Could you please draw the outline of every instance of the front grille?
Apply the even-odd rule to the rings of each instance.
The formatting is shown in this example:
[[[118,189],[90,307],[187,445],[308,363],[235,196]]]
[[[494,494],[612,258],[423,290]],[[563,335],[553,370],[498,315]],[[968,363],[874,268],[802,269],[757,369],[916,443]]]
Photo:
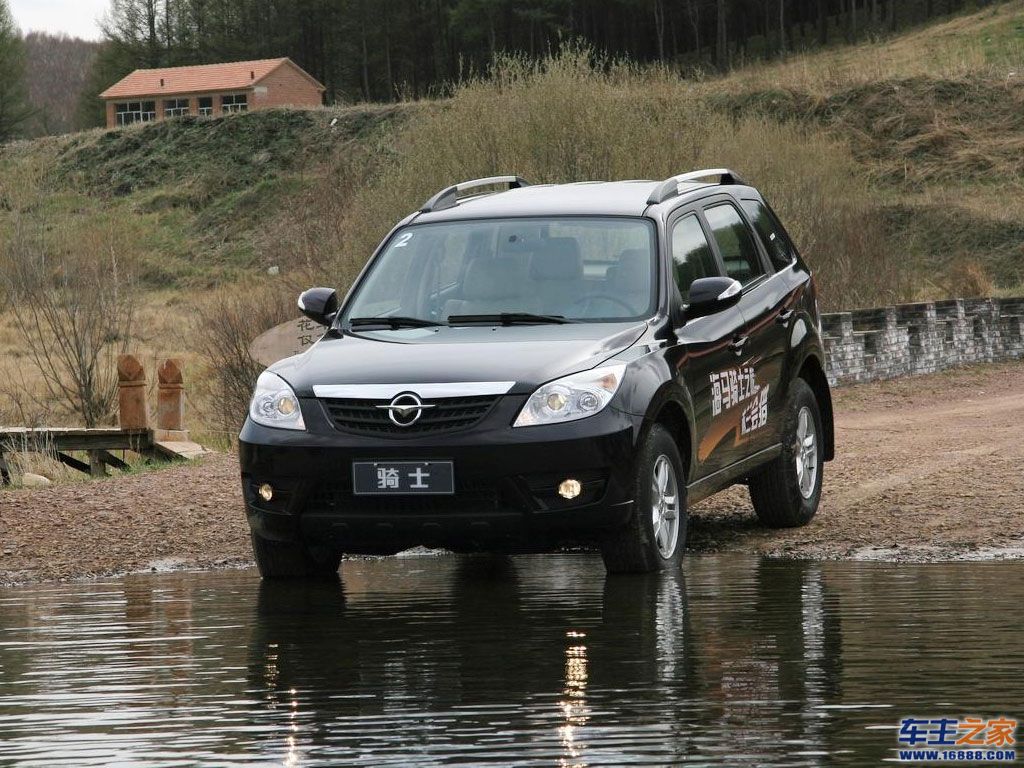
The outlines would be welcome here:
[[[424,404],[434,407],[424,409],[419,419],[410,426],[398,426],[390,420],[388,411],[377,406],[388,405],[391,400],[359,399],[337,399],[325,398],[321,400],[332,423],[339,429],[349,432],[372,435],[413,436],[454,431],[474,426],[484,418],[498,400],[500,396],[486,395],[440,398],[425,400]]]
[[[434,495],[356,496],[352,494],[351,482],[324,483],[312,491],[307,499],[307,511],[320,514],[341,513],[359,515],[439,515],[484,514],[498,509],[501,496],[499,489],[492,483],[456,482],[455,495]]]

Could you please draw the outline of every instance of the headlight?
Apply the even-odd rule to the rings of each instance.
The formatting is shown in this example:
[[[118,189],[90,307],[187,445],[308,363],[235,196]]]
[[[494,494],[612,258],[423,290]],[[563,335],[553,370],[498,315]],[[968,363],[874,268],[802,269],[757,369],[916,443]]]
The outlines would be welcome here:
[[[305,431],[305,427],[298,400],[290,386],[276,374],[266,371],[259,376],[249,410],[250,418],[256,423],[270,427]]]
[[[532,394],[522,409],[513,425],[519,427],[566,422],[585,418],[594,415],[607,406],[620,386],[626,368],[626,364],[614,364],[571,375],[543,385]]]

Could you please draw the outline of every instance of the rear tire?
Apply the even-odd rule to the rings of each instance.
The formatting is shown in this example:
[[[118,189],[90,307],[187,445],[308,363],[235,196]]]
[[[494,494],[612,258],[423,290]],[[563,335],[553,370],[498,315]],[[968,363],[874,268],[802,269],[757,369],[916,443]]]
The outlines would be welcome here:
[[[644,573],[679,568],[685,547],[688,518],[686,501],[685,468],[677,446],[667,428],[655,424],[644,439],[637,459],[634,480],[634,502],[630,520],[620,529],[608,535],[602,543],[602,555],[608,573]]]
[[[750,495],[756,513],[763,524],[773,528],[788,528],[806,525],[814,516],[819,505],[822,486],[823,452],[823,431],[819,407],[813,391],[804,380],[797,378],[791,385],[784,417],[781,454],[750,479]]]
[[[257,566],[261,577],[268,580],[289,579],[322,580],[337,578],[341,555],[327,551],[314,551],[302,544],[267,540],[255,533],[251,533],[252,546]]]

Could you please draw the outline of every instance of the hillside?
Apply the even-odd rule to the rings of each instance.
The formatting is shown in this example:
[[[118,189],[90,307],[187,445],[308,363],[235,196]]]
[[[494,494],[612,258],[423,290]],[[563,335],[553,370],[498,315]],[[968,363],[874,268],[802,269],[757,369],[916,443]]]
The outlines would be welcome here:
[[[256,113],[212,120],[185,119],[115,132],[97,131],[0,147],[0,259],[31,253],[91,255],[93,261],[116,255],[116,268],[133,277],[141,303],[133,347],[151,354],[178,354],[194,361],[224,315],[238,311],[250,336],[289,313],[297,287],[314,282],[344,287],[394,220],[451,180],[513,171],[538,182],[599,178],[660,178],[694,167],[726,165],[740,169],[766,191],[819,275],[827,309],[909,299],[1023,290],[1024,267],[1024,2],[1013,2],[879,42],[809,54],[711,79],[685,80],[672,73],[600,60],[588,51],[569,48],[537,65],[513,58],[499,61],[491,78],[464,81],[445,102]],[[24,344],[8,318],[0,323],[0,368],[28,370],[18,352]],[[208,403],[213,388],[195,402],[212,424]],[[16,416],[0,402],[0,422]]]

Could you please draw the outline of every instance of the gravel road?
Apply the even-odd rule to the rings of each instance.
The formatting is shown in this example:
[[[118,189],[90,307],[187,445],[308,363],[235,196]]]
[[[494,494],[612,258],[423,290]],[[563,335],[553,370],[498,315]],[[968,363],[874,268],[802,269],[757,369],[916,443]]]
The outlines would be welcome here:
[[[692,552],[734,551],[800,558],[914,560],[1024,558],[1024,444],[1019,431],[1024,419],[1024,363],[972,367],[945,373],[836,389],[838,460],[825,466],[825,495],[816,519],[806,528],[772,532],[759,526],[744,488],[734,488],[692,509],[689,545]],[[35,490],[0,490],[0,583],[55,580],[151,569],[251,566],[248,535],[242,511],[236,459],[229,455],[216,455],[194,464]]]

